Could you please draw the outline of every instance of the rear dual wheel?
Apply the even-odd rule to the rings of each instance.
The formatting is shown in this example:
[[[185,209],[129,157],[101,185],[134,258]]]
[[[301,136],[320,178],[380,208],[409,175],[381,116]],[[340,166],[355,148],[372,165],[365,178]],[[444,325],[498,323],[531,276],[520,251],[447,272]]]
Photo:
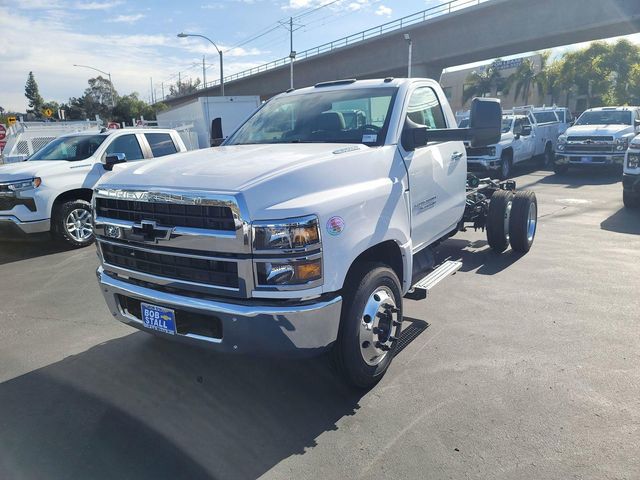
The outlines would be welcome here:
[[[537,200],[535,194],[529,191],[521,191],[514,194],[505,190],[498,190],[492,195],[487,216],[487,240],[492,249],[501,253],[505,251],[510,244],[514,251],[522,253],[528,252],[533,244],[537,227]]]

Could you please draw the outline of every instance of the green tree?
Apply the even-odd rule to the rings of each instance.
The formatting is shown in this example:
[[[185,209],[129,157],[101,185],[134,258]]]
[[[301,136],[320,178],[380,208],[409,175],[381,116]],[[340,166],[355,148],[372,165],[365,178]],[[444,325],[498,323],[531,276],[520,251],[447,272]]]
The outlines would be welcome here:
[[[177,81],[176,84],[169,86],[169,92],[168,97],[175,97],[195,92],[201,84],[201,79],[197,78],[194,83],[190,77],[188,80],[180,81],[182,80]]]
[[[28,75],[27,81],[25,87],[25,96],[29,101],[28,105],[29,107],[28,113],[32,113],[37,116],[40,116],[42,108],[44,101],[42,97],[39,92],[39,88],[32,71],[30,71]]]
[[[118,101],[113,111],[112,120],[113,120],[119,123],[123,122],[130,123],[133,118],[138,118],[143,117],[147,120],[156,120],[156,113],[167,108],[166,104],[160,103],[149,105],[139,98],[139,94],[135,92],[128,95],[122,96],[118,98]]]
[[[541,62],[540,69],[536,71],[534,63],[531,59],[524,59],[513,74],[507,78],[505,91],[508,93],[515,86],[515,99],[521,98],[526,106],[529,102],[529,100],[532,89],[537,88],[538,92],[541,96],[545,93],[548,82],[546,69],[549,53],[547,52],[541,54]]]
[[[469,74],[466,80],[463,93],[463,105],[473,97],[483,97],[499,90],[504,86],[504,80],[498,67],[502,59],[496,59],[484,69],[475,70]]]
[[[87,118],[92,118],[97,115],[104,120],[109,120],[113,109],[117,102],[118,95],[110,81],[102,76],[99,76],[88,80],[89,87],[84,91],[83,100],[84,110]]]

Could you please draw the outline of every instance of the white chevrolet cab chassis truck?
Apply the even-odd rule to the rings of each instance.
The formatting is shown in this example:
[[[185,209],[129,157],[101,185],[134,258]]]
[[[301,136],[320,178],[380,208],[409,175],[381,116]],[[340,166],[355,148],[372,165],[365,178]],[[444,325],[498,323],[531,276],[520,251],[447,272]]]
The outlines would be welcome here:
[[[330,350],[339,370],[350,383],[368,389],[386,372],[397,348],[403,322],[403,298],[423,299],[430,288],[462,265],[455,261],[436,266],[432,248],[468,225],[487,229],[489,245],[501,252],[509,247],[524,253],[532,246],[537,220],[537,204],[533,192],[515,192],[515,181],[497,182],[468,175],[464,140],[475,146],[495,144],[500,138],[501,110],[498,100],[474,99],[469,129],[460,129],[439,85],[430,79],[390,79],[328,82],[274,96],[218,147],[181,154],[140,165],[119,165],[96,186],[93,199],[95,232],[101,264],[96,275],[112,315],[120,321],[164,337],[205,345],[218,351],[268,355],[315,354]]]
[[[134,128],[136,129],[104,129],[100,132],[80,132],[64,135],[56,138],[23,162],[0,165],[0,239],[23,239],[28,236],[50,233],[70,247],[84,247],[93,242],[91,214],[92,189],[99,179],[117,163],[125,161],[133,162],[186,151],[185,145],[176,130]]]

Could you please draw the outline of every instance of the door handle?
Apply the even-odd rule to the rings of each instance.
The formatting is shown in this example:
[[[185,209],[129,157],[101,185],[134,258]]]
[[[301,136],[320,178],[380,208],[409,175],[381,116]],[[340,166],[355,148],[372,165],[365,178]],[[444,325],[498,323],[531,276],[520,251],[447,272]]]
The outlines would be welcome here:
[[[461,152],[454,152],[451,156],[451,160],[452,162],[456,162],[462,159],[464,154]]]

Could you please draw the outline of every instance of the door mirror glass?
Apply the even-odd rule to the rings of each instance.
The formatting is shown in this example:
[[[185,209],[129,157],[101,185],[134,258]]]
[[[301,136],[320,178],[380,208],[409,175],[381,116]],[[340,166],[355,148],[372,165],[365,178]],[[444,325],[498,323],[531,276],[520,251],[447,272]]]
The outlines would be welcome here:
[[[500,141],[502,120],[502,111],[500,101],[496,99],[486,98],[474,98],[472,102],[470,116],[470,143],[472,147],[481,147],[495,144]]]
[[[111,153],[104,156],[101,161],[105,170],[110,171],[112,170],[114,165],[126,162],[126,155],[123,153]]]
[[[216,147],[220,145],[224,140],[222,126],[222,121],[220,117],[218,117],[212,120],[211,128],[210,145],[212,147]]]
[[[532,134],[532,126],[530,125],[523,125],[521,129],[521,135],[524,136],[528,136]]]

